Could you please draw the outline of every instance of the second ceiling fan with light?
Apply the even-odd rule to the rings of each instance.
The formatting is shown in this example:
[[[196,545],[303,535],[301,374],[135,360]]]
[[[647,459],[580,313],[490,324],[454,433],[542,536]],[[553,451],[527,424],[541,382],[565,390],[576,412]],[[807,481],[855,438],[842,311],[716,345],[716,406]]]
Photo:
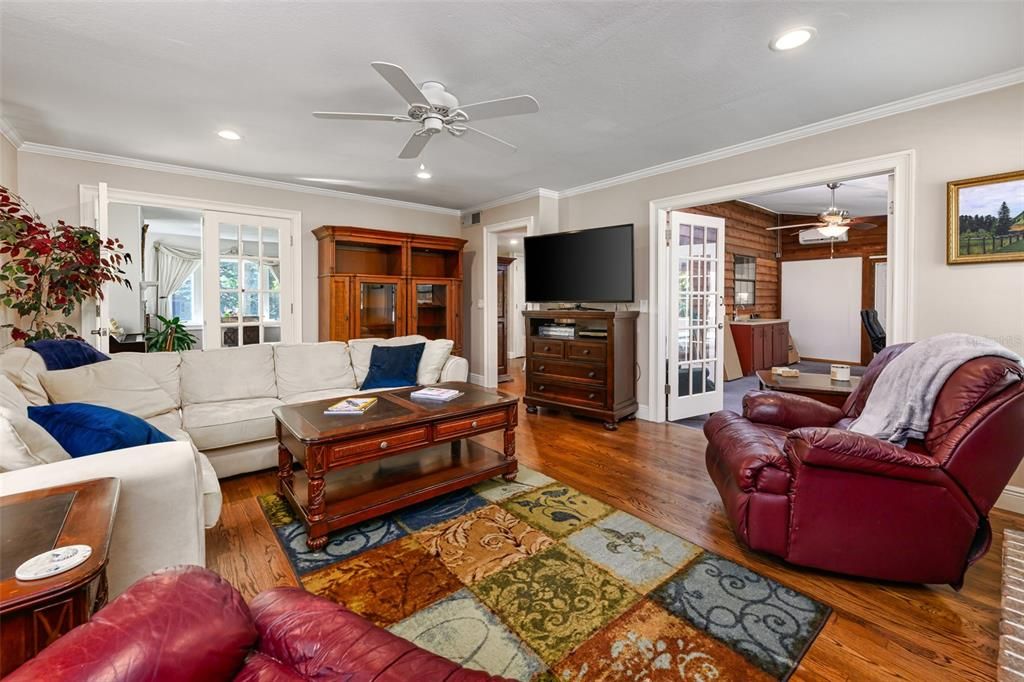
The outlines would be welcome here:
[[[418,126],[400,153],[398,158],[411,159],[419,157],[432,136],[444,130],[454,137],[466,140],[493,151],[509,153],[517,151],[515,145],[468,125],[472,121],[539,112],[537,100],[528,94],[464,105],[440,82],[430,81],[417,85],[400,66],[384,62],[372,62],[371,66],[410,104],[406,114],[357,113],[353,112],[313,112],[314,117],[328,119],[393,122]]]
[[[850,216],[849,211],[837,207],[836,200],[836,190],[842,183],[833,182],[826,185],[831,191],[831,200],[830,207],[818,214],[818,222],[791,224],[767,228],[771,231],[796,228],[813,228],[826,237],[837,238],[846,233],[849,229],[866,230],[874,228],[878,226],[867,218]]]

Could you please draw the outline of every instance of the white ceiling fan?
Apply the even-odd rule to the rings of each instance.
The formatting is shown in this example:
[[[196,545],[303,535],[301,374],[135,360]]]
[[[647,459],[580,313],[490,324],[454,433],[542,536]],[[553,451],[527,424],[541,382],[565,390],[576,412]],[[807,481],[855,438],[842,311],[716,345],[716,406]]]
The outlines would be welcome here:
[[[824,236],[833,238],[841,236],[849,229],[866,230],[878,227],[875,223],[870,222],[866,218],[850,216],[850,212],[837,207],[835,198],[836,190],[842,184],[834,182],[826,185],[831,191],[831,200],[830,207],[818,214],[818,222],[784,225],[766,228],[770,231],[795,228],[814,228]]]
[[[313,112],[314,118],[411,123],[418,125],[398,157],[404,159],[418,158],[433,135],[444,130],[458,138],[462,138],[493,151],[513,153],[517,146],[468,125],[472,121],[539,112],[537,100],[528,94],[460,106],[458,99],[440,82],[428,81],[418,86],[400,66],[384,62],[372,62],[371,66],[408,102],[409,108],[406,114],[390,114],[335,112]]]

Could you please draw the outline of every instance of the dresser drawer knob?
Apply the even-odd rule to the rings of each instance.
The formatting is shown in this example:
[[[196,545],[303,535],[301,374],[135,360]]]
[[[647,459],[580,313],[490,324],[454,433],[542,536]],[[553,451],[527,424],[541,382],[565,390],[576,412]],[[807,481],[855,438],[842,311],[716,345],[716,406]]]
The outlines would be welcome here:
[[[550,346],[545,346],[544,349],[545,352],[549,352],[550,350]]]
[[[586,355],[590,354],[590,349],[583,349],[582,352],[585,356]]]
[[[588,395],[588,399],[592,400],[595,398],[596,394],[594,393],[589,393]]]
[[[539,387],[538,385],[538,391],[543,391],[545,390],[545,386],[544,385],[540,385]]]
[[[381,450],[389,448],[388,447],[388,442],[386,441],[381,441],[379,446]]]
[[[589,371],[588,374],[588,378],[594,378],[596,375],[597,374],[593,371]]]
[[[478,426],[478,422],[479,421],[475,420],[471,422],[471,427],[473,428],[477,428]]]
[[[545,367],[544,365],[540,365],[538,368],[538,371],[541,372],[545,371]]]

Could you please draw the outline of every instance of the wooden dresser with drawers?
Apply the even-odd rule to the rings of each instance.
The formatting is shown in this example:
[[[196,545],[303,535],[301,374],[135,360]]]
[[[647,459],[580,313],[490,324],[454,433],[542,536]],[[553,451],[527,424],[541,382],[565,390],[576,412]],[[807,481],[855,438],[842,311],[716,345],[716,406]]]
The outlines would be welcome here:
[[[602,420],[606,429],[615,430],[619,421],[633,417],[638,409],[636,394],[636,327],[638,311],[601,311],[549,310],[524,312],[526,332],[526,384],[524,400],[528,413],[536,413],[539,407],[558,409]],[[541,336],[540,330],[543,325],[573,325],[574,333],[571,338]]]

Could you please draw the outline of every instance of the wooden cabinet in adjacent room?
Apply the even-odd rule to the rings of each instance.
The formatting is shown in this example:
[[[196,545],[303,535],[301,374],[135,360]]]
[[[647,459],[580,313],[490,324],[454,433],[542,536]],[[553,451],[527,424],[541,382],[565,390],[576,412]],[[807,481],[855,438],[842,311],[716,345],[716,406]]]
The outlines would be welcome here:
[[[788,320],[740,320],[729,323],[737,352],[744,375],[751,375],[757,370],[788,364],[789,346],[789,335]]]
[[[313,231],[318,241],[319,340],[346,340],[369,337],[386,338],[417,333],[430,339],[446,338],[454,341],[453,354],[462,355],[461,293],[462,289],[462,250],[466,242],[462,239],[344,226],[322,226]]]

